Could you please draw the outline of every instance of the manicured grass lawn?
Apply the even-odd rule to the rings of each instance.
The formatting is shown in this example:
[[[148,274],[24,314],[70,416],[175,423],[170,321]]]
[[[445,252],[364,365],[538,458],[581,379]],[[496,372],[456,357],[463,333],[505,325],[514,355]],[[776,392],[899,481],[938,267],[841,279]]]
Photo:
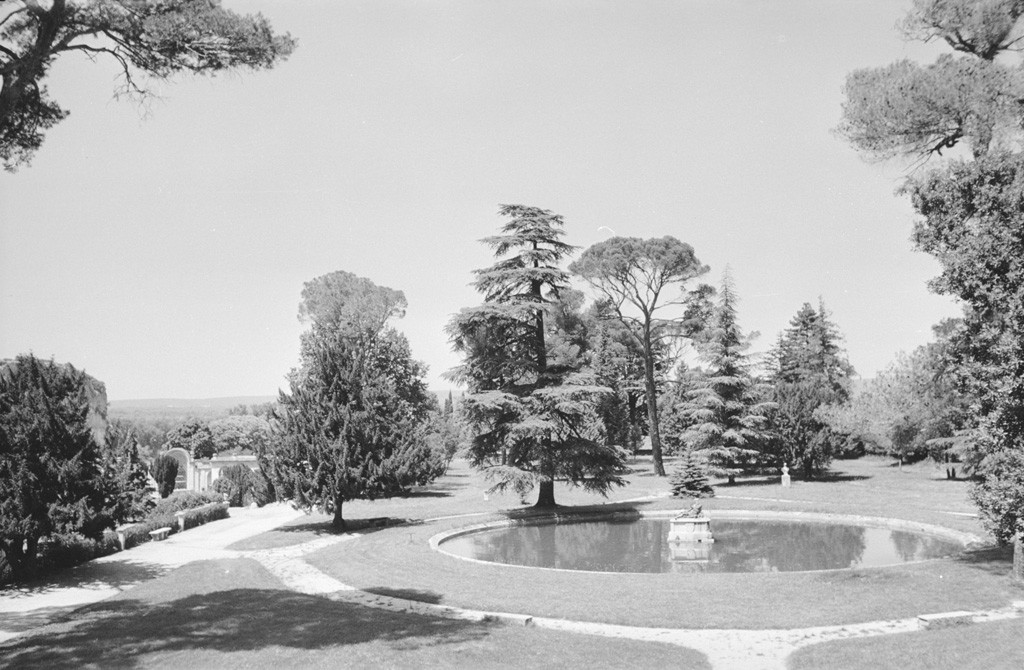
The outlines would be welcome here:
[[[810,573],[738,574],[616,574],[557,572],[467,562],[430,550],[427,539],[444,529],[538,513],[514,496],[483,495],[488,483],[458,460],[447,477],[404,498],[346,503],[346,517],[360,539],[337,544],[307,557],[310,563],[346,583],[370,591],[432,602],[569,619],[661,627],[704,628],[788,628],[908,617],[931,612],[996,608],[1024,598],[1024,589],[1009,581],[1009,551],[982,547],[955,559],[886,568]],[[382,610],[288,591],[256,561],[236,559],[191,564],[0,647],[0,667],[407,667],[709,667],[702,654],[680,647],[527,628],[457,621]],[[705,509],[779,510],[892,517],[938,525],[984,536],[962,481],[946,481],[943,472],[926,463],[898,470],[884,459],[837,462],[829,479],[782,488],[775,478],[753,478],[733,486],[717,486],[718,497],[706,502]],[[790,659],[793,668],[842,667],[846,668],[1023,667],[1020,620],[955,629],[826,643],[800,650]],[[652,510],[686,508],[688,501],[667,497],[668,480],[651,475],[649,462],[640,461],[624,486],[607,499],[559,485],[560,514],[620,500],[612,508]],[[231,545],[234,550],[257,550],[299,544],[332,533],[327,516],[310,515],[268,533]]]
[[[939,561],[888,568],[807,573],[705,574],[610,574],[537,570],[510,566],[467,562],[431,550],[427,541],[433,534],[462,523],[450,522],[387,529],[315,553],[306,560],[344,583],[366,590],[403,589],[424,594],[424,599],[471,608],[514,612],[559,618],[643,626],[695,628],[788,628],[909,617],[923,613],[994,608],[1007,605],[1010,600],[1024,598],[1024,591],[1010,584],[1008,556],[985,553],[970,560]]]
[[[67,620],[35,631],[31,636],[0,647],[0,668],[202,668],[359,667],[374,668],[621,667],[626,660],[640,667],[709,668],[704,656],[694,651],[667,645],[580,635],[540,629],[459,621],[390,612],[288,591],[259,564],[246,558],[195,563],[96,605],[79,610]]]
[[[469,563],[430,550],[427,539],[445,529],[534,512],[513,496],[483,496],[486,482],[459,462],[450,475],[416,497],[374,502],[359,501],[345,506],[352,523],[372,517],[419,520],[458,515],[478,515],[370,530],[358,541],[339,544],[308,557],[309,562],[347,584],[373,591],[404,590],[427,600],[472,608],[633,625],[708,628],[787,628],[907,617],[948,610],[997,608],[1024,597],[1024,590],[1009,581],[1009,553],[997,550],[970,552],[960,559],[876,569],[812,573],[724,575],[718,574],[613,575],[555,572]],[[832,476],[820,482],[797,481],[785,490],[773,479],[760,478],[717,488],[719,496],[704,505],[713,514],[715,509],[781,510],[893,517],[939,525],[984,536],[967,496],[967,482],[945,480],[944,472],[927,463],[899,469],[883,458],[836,462]],[[649,464],[639,463],[627,486],[612,493],[610,501],[658,496],[628,507],[647,510],[685,507],[687,502],[665,496],[668,480],[649,475]],[[324,517],[312,516],[247,542],[244,549],[301,542],[331,531]],[[566,512],[603,501],[579,489],[561,488],[557,495]]]
[[[1024,618],[973,625],[968,627],[900,634],[896,635],[829,642],[799,650],[789,657],[786,666],[792,670],[817,670],[821,668],[842,668],[846,670],[933,670],[941,668],[955,668],[959,670],[986,670],[1024,668]]]

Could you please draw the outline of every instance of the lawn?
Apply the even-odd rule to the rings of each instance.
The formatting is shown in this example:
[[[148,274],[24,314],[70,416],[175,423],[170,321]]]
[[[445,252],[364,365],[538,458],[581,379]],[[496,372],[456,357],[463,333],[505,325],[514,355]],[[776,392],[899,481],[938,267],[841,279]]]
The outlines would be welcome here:
[[[305,557],[311,564],[343,582],[368,591],[457,606],[578,620],[654,627],[771,629],[801,627],[909,617],[931,612],[1000,608],[1024,597],[1024,589],[1009,580],[1010,556],[1006,549],[978,546],[957,558],[894,567],[809,573],[725,574],[609,574],[547,571],[464,561],[430,550],[428,538],[446,529],[539,513],[515,496],[487,494],[487,481],[458,460],[446,477],[403,498],[346,503],[346,518],[359,539],[336,544]],[[205,667],[327,666],[422,667],[621,667],[624,658],[641,667],[709,667],[701,653],[676,646],[420,616],[290,592],[253,560],[237,559],[192,564],[99,604],[1,649],[0,666]],[[950,481],[930,463],[898,468],[881,458],[837,462],[829,478],[782,488],[776,478],[751,478],[732,486],[720,485],[705,510],[743,509],[828,513],[900,518],[984,536],[963,481]],[[954,630],[831,642],[803,649],[792,656],[792,667],[950,667],[1005,667],[997,650],[1018,645],[1021,622],[1000,622]],[[557,490],[561,514],[593,509],[665,510],[689,506],[687,501],[668,497],[668,479],[652,476],[649,462],[637,461],[624,486],[607,499],[561,485]],[[296,545],[333,533],[327,516],[311,515],[229,547],[244,551]],[[904,649],[917,649],[911,666]]]
[[[345,506],[348,517],[364,536],[357,541],[338,544],[307,557],[310,563],[343,582],[369,591],[410,593],[423,600],[471,608],[631,625],[697,628],[788,628],[909,617],[932,612],[997,608],[1024,597],[1024,590],[1009,580],[1010,558],[1008,551],[989,548],[970,551],[955,559],[884,568],[809,573],[616,575],[545,571],[465,562],[431,550],[427,542],[436,532],[475,523],[535,513],[514,496],[484,496],[487,483],[459,462],[447,478],[411,497],[377,502],[359,501]],[[891,517],[945,526],[959,531],[985,536],[967,496],[967,482],[946,480],[944,472],[928,462],[898,469],[885,459],[869,458],[838,462],[827,479],[781,488],[776,479],[754,478],[733,486],[718,486],[718,495],[704,506],[713,515],[716,509],[797,511]],[[686,507],[686,502],[665,496],[668,481],[651,476],[648,463],[639,462],[625,487],[614,492],[609,500],[649,499],[609,507],[648,510]],[[303,542],[331,531],[325,517],[312,516],[234,547],[247,549]],[[565,486],[558,493],[563,513],[589,508],[603,499]]]
[[[549,630],[434,618],[386,611],[288,591],[259,564],[246,558],[196,562],[103,602],[79,610],[65,620],[36,630],[32,635],[0,647],[0,667],[24,670],[35,668],[180,668],[379,667],[398,668],[503,667],[604,668],[621,667],[624,659],[633,659],[643,667],[709,668],[706,658],[697,652],[669,645],[580,635]]]
[[[939,668],[955,668],[959,670],[987,670],[1024,667],[1024,619],[1014,619],[964,627],[823,643],[796,651],[788,658],[787,667],[791,670],[817,670],[821,668],[842,668],[846,670],[933,670]]]

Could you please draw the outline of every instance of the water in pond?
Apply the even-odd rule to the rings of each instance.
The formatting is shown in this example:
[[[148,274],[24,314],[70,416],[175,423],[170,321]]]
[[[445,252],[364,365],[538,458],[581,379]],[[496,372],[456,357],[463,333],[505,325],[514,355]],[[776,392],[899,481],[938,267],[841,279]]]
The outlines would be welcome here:
[[[945,557],[956,553],[962,547],[954,542],[923,534],[864,526],[782,521],[712,520],[712,530],[715,541],[709,544],[668,542],[669,519],[642,519],[634,521],[603,521],[499,528],[455,537],[442,543],[441,550],[459,556],[507,564],[575,570],[643,573],[678,572],[781,572],[880,566]]]

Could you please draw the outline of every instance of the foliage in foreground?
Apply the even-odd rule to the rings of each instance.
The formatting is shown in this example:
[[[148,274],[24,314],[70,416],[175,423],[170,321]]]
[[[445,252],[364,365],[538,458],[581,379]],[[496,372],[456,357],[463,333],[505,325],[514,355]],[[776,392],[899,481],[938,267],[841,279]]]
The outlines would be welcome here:
[[[937,258],[943,271],[929,284],[935,292],[958,297],[964,308],[963,325],[954,338],[955,362],[963,391],[977,402],[971,408],[975,420],[967,427],[982,483],[976,498],[986,517],[1003,517],[994,526],[1024,532],[1024,514],[1019,506],[1001,504],[992,491],[1014,489],[1024,458],[1024,339],[1024,264],[1024,157],[1021,151],[1020,101],[1024,95],[1017,45],[1021,29],[1022,5],[1014,0],[917,0],[904,24],[910,37],[943,40],[955,51],[924,67],[906,60],[884,67],[856,71],[848,77],[841,131],[856,148],[879,158],[941,156],[944,150],[965,147],[969,152],[911,177],[903,188],[920,217],[913,230],[914,245]]]
[[[268,68],[290,55],[296,43],[289,35],[275,35],[263,16],[242,16],[220,6],[219,0],[92,0],[85,2],[54,0],[48,3],[0,0],[0,159],[8,171],[28,162],[43,142],[44,132],[69,114],[48,96],[44,81],[53,62],[62,54],[81,52],[93,58],[107,58],[120,66],[124,93],[142,98],[148,97],[144,77],[164,79],[181,72],[200,74],[243,68]]]
[[[40,541],[50,535],[79,534],[98,541],[104,528],[112,527],[118,520],[114,515],[125,508],[120,498],[111,506],[107,498],[114,486],[105,478],[103,456],[88,422],[90,410],[86,375],[70,366],[40,360],[31,355],[23,355],[0,366],[0,548],[16,577],[29,571],[36,559]]]

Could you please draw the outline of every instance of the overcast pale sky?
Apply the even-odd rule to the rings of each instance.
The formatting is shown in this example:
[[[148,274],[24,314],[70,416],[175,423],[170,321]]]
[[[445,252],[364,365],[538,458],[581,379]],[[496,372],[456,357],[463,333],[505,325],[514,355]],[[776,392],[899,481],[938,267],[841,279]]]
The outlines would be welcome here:
[[[767,348],[801,306],[822,296],[844,334],[851,361],[862,376],[871,376],[901,351],[927,342],[932,323],[959,312],[950,299],[929,294],[925,284],[939,266],[908,242],[914,213],[894,191],[906,174],[899,166],[868,165],[830,131],[838,122],[846,72],[907,57],[931,60],[934,48],[904,42],[894,28],[910,0],[728,0],[460,1],[224,0],[228,8],[262,14],[300,40],[294,56],[271,71],[189,79],[158,85],[161,97],[145,106],[112,98],[118,72],[115,63],[68,55],[53,67],[48,89],[72,114],[51,131],[31,167],[0,176],[0,358],[27,352],[72,363],[105,382],[110,399],[274,395],[298,357],[297,309],[303,281],[343,269],[406,292],[410,310],[396,325],[408,335],[415,356],[429,364],[431,386],[446,388],[439,375],[457,363],[442,330],[450,315],[479,301],[470,272],[493,262],[479,239],[497,231],[499,202],[543,206],[565,216],[568,242],[586,247],[611,234],[645,237],[672,235],[693,245],[715,283],[729,263],[739,292],[741,324],[760,333],[759,348]]]

